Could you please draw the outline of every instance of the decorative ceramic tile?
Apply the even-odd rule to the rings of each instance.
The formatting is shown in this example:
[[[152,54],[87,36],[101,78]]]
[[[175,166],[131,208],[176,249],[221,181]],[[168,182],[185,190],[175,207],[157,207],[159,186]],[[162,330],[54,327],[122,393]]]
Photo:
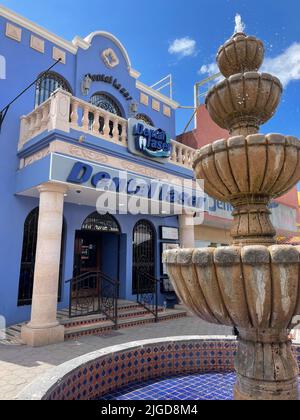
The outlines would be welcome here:
[[[206,374],[197,374],[185,376],[183,375],[160,380],[160,381],[151,380],[142,384],[132,384],[127,387],[112,393],[106,395],[100,400],[154,400],[158,401],[171,400],[194,400],[198,401],[205,400],[232,400],[236,378],[235,373],[210,373]],[[300,381],[299,388],[300,390]]]
[[[57,400],[115,399],[146,399],[150,400],[161,399],[174,399],[178,400],[191,399],[201,400],[210,399],[231,399],[233,386],[236,376],[232,373],[236,351],[236,342],[210,340],[191,342],[186,341],[178,342],[167,342],[150,345],[104,356],[81,367],[64,378],[51,392],[47,399]],[[300,364],[300,348],[294,346],[293,350]]]

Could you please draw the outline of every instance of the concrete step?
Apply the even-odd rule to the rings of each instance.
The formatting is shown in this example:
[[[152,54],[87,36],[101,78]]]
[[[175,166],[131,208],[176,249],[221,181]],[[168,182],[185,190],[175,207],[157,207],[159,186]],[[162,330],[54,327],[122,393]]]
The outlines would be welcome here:
[[[61,324],[67,329],[80,326],[97,324],[98,323],[107,321],[107,317],[103,314],[97,314],[93,315],[79,317],[64,319],[60,320]],[[130,309],[124,309],[119,308],[118,313],[118,318],[119,320],[135,318],[141,317],[146,315],[150,313],[146,309],[139,305],[135,305]],[[159,313],[163,312],[163,308],[158,308]]]
[[[108,320],[96,323],[89,325],[84,325],[76,327],[67,328],[65,332],[65,339],[75,339],[81,336],[92,335],[102,335],[110,332],[116,328],[113,322]],[[120,319],[118,325],[118,329],[130,328],[138,326],[145,324],[154,323],[155,319],[154,315],[147,313],[146,315],[140,316],[134,318],[126,319]],[[167,311],[159,313],[158,318],[158,322],[162,322],[167,321],[178,318],[186,317],[187,315],[186,311],[180,310],[167,310]]]

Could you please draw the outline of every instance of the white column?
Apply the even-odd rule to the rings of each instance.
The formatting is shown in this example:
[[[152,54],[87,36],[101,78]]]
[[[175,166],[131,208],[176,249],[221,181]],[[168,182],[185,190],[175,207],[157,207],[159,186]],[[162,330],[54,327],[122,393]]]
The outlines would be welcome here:
[[[179,216],[180,241],[182,249],[183,248],[194,248],[195,246],[195,240],[194,223],[194,219],[193,214],[184,214]]]
[[[60,184],[48,183],[39,187],[40,198],[38,231],[36,257],[34,279],[34,286],[33,290],[31,319],[30,323],[22,328],[21,336],[25,344],[35,347],[58,343],[64,341],[64,327],[60,325],[57,319],[57,308],[60,262],[63,219],[64,194],[66,191],[66,187]]]

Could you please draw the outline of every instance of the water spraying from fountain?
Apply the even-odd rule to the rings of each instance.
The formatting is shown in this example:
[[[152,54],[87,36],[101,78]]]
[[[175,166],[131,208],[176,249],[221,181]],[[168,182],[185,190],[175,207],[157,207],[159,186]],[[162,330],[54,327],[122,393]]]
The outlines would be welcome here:
[[[241,15],[237,14],[236,13],[235,20],[235,29],[234,34],[239,33],[243,33],[245,31],[246,27],[242,20]]]
[[[212,88],[206,97],[206,106],[213,121],[230,132],[230,136],[203,147],[197,153],[194,164],[196,178],[205,180],[205,192],[217,200],[230,203],[234,207],[232,230],[233,246],[214,249],[210,248],[169,250],[164,253],[164,260],[175,289],[181,300],[203,320],[213,323],[236,327],[239,331],[237,352],[235,364],[237,379],[234,395],[236,400],[297,400],[299,368],[293,353],[289,334],[294,322],[300,315],[300,247],[276,246],[276,231],[271,223],[269,204],[271,200],[288,192],[300,179],[300,141],[294,137],[277,134],[261,135],[258,128],[273,116],[279,104],[283,89],[279,80],[272,75],[258,72],[264,60],[264,45],[260,40],[244,33],[245,28],[239,15],[236,15],[236,34],[220,48],[217,57],[218,66],[225,79]]]

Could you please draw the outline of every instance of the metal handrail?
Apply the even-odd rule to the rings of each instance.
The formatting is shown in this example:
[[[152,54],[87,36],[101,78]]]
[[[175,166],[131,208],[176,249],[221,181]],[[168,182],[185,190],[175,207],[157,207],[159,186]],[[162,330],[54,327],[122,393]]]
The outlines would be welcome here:
[[[148,273],[137,271],[137,303],[144,308],[155,317],[155,322],[158,322],[159,318],[158,317],[158,285],[160,284],[160,280],[157,279],[153,276]],[[154,290],[149,292],[149,288],[145,291],[141,290],[140,283],[140,276],[144,277],[151,282],[154,287]],[[150,302],[149,300],[150,297]]]
[[[118,303],[119,281],[113,279],[109,276],[100,271],[93,271],[75,277],[67,281],[66,284],[70,284],[70,289],[69,318],[75,318],[81,316],[86,316],[99,314],[103,314],[115,324],[116,329],[118,325]],[[108,293],[106,296],[106,290]]]

